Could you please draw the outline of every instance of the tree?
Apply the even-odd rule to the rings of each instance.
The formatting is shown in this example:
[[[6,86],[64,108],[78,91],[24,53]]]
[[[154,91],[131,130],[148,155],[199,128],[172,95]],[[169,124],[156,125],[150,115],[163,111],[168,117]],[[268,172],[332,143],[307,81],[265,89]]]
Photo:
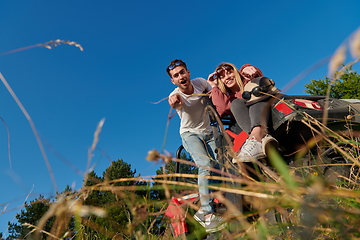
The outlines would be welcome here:
[[[143,228],[146,224],[148,213],[153,210],[148,209],[146,204],[144,204],[144,199],[150,200],[150,186],[145,182],[130,180],[127,181],[128,178],[134,178],[136,171],[131,170],[131,165],[120,159],[116,161],[113,161],[109,167],[104,171],[102,177],[98,177],[95,172],[89,173],[86,186],[93,186],[97,184],[100,186],[109,186],[111,190],[92,190],[84,202],[85,205],[98,206],[106,209],[107,216],[104,218],[93,216],[83,220],[86,225],[85,231],[87,236],[97,236],[97,239],[105,239],[112,238],[117,234],[121,234],[123,237],[131,235],[134,231]],[[99,235],[97,229],[106,229],[107,237],[103,233]],[[123,187],[128,187],[127,189],[121,188]],[[90,226],[96,226],[96,229]]]
[[[176,172],[180,173],[193,174],[197,175],[198,174],[198,170],[197,166],[193,165],[194,163],[193,159],[192,158],[188,152],[183,148],[182,148],[180,152],[178,157],[183,160],[187,160],[190,164],[182,163],[177,163],[173,161],[169,163],[168,163],[162,168],[156,171],[157,176],[158,175],[165,174],[171,174]],[[182,181],[191,181],[195,179],[184,178],[181,178]],[[176,178],[172,177],[167,178],[172,181]],[[175,168],[179,167],[178,168],[178,169]]]
[[[119,196],[119,194],[125,197],[136,199],[139,197],[132,196],[131,192],[124,191],[120,193],[116,193],[116,190],[113,191],[107,190],[102,191],[98,190],[94,190],[89,193],[82,205],[100,207],[105,208],[107,212],[107,218],[102,218],[92,215],[83,219],[84,223],[90,221],[110,232],[117,233],[125,232],[129,220],[130,212],[128,205],[130,201]],[[26,205],[25,209],[16,215],[17,223],[8,223],[9,229],[9,235],[8,239],[25,239],[32,229],[22,225],[25,223],[36,225],[42,217],[49,209],[51,205],[57,199],[47,199],[41,196],[39,198],[32,201]],[[85,184],[85,188],[106,182],[120,179],[133,178],[136,171],[131,170],[131,165],[120,160],[114,161],[112,163],[103,173],[103,177],[98,177],[95,172],[89,173]],[[115,187],[117,186],[144,186],[144,183],[140,183],[133,181],[122,181],[116,182],[109,184]],[[96,236],[97,239],[104,239],[111,238],[114,236],[102,236],[96,231],[88,227],[84,227],[85,231],[88,236]],[[50,232],[53,225],[56,220],[56,217],[51,217],[47,222],[43,230]],[[65,196],[72,193],[72,189],[67,186],[64,192],[57,195],[58,196],[63,195]],[[68,226],[69,230],[74,230],[74,219],[72,218]],[[46,239],[46,235],[43,234],[42,239]]]
[[[328,85],[331,84],[330,97],[338,99],[360,99],[360,93],[359,89],[360,83],[360,76],[357,72],[352,70],[352,67],[346,69],[344,74],[340,76],[340,79],[335,79],[333,83],[329,78],[325,76],[325,79],[311,80],[311,82],[305,85],[305,92],[312,95],[325,96],[327,93]]]
[[[25,209],[18,214],[16,214],[16,218],[18,223],[12,223],[8,222],[8,227],[9,235],[7,239],[25,239],[32,229],[22,225],[26,223],[36,225],[41,217],[46,213],[49,208],[50,199],[45,198],[41,194],[40,197],[32,201],[28,204],[25,203]],[[51,228],[55,218],[51,218],[47,223],[44,230],[49,232]]]
[[[79,218],[74,216],[72,211],[65,211],[67,219],[58,216],[58,215],[49,218],[43,230],[52,233],[56,236],[63,239],[73,239],[75,235],[80,237],[85,236],[89,239],[109,239],[130,238],[139,230],[147,234],[159,235],[161,230],[160,225],[162,220],[159,214],[148,214],[158,212],[164,207],[165,202],[161,202],[164,198],[153,199],[151,194],[152,186],[145,182],[133,180],[129,178],[134,178],[136,171],[131,170],[131,165],[120,159],[112,162],[110,166],[103,172],[102,176],[97,176],[94,171],[90,172],[83,188],[78,191],[74,191],[67,186],[64,192],[59,194],[54,199],[47,199],[42,196],[26,205],[25,209],[16,215],[17,223],[8,223],[9,227],[8,231],[9,235],[8,240],[17,239],[26,239],[26,237],[32,229],[21,224],[27,223],[36,225],[53,204],[57,203],[58,197],[66,197],[70,200],[82,201],[80,205],[90,214]],[[94,209],[99,207],[106,210],[106,217],[100,217],[87,209]],[[65,238],[63,231],[64,227],[69,230],[69,234]],[[45,239],[49,236],[43,234],[40,239]],[[69,209],[64,201],[65,208]],[[0,233],[0,240],[3,236]],[[63,223],[60,219],[64,219]]]
[[[181,173],[198,175],[198,167],[194,165],[194,161],[188,152],[184,148],[180,148],[179,147],[180,151],[177,157],[181,159],[189,162],[189,164],[183,163],[179,163],[172,161],[163,166],[156,171],[156,175],[161,175],[165,174],[168,175],[167,180],[174,181],[184,182],[197,183],[197,177],[192,178],[186,177],[174,177],[173,174],[176,173]],[[162,183],[157,183],[155,182],[151,191],[152,199],[165,199],[165,193],[162,187]],[[181,187],[175,185],[171,188],[174,190],[174,194],[180,188],[180,191],[184,189],[183,185]],[[165,179],[159,177],[156,179]]]
[[[37,198],[25,204],[25,208],[18,213],[15,217],[17,219],[17,223],[8,222],[8,229],[9,235],[6,239],[8,240],[13,239],[26,239],[26,237],[30,238],[30,232],[34,229],[23,224],[30,224],[36,226],[44,215],[56,201],[61,195],[65,197],[75,193],[68,184],[63,192],[57,194],[56,198],[46,198],[41,195]],[[60,229],[56,223],[57,218],[53,216],[46,220],[43,230],[50,233],[54,225],[59,231]],[[66,230],[63,228],[61,229],[63,233],[68,229],[73,231],[74,227],[74,219],[70,218],[66,225]],[[46,239],[47,235],[42,233],[42,239]],[[2,233],[0,233],[0,240],[2,239]],[[58,219],[61,220],[61,218]]]
[[[107,168],[105,172],[103,174],[104,179],[106,179],[110,181],[123,178],[131,178],[135,176],[136,171],[132,171],[131,169],[131,165],[125,162],[121,159],[120,159],[116,161],[113,161],[109,168]],[[120,182],[113,184],[116,186],[130,186],[134,184],[134,181],[126,181],[124,182]]]
[[[96,206],[105,208],[107,213],[107,218],[102,218],[94,216],[89,217],[86,221],[88,225],[95,224],[102,228],[106,228],[109,232],[123,232],[126,228],[128,221],[128,213],[129,211],[126,202],[123,201],[123,198],[118,198],[115,187],[113,191],[105,190],[104,191],[98,190],[92,190],[84,202],[84,205]],[[125,162],[121,159],[117,160],[118,161],[113,161],[109,167],[103,172],[103,176],[100,177],[93,171],[88,174],[88,179],[84,186],[93,186],[99,184],[104,184],[105,181],[112,181],[117,179],[130,178],[134,177],[135,171],[131,171],[131,165]],[[126,181],[124,182],[117,182],[108,184],[111,186],[131,186],[135,181]],[[95,235],[94,230],[88,227],[84,230],[86,231],[88,235]],[[118,194],[124,194],[123,192]]]

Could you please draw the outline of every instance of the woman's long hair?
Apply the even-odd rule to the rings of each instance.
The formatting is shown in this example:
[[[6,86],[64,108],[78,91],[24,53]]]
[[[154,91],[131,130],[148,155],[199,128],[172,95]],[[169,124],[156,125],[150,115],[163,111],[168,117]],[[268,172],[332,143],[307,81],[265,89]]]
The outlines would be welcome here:
[[[233,68],[235,77],[235,80],[238,85],[240,89],[240,92],[243,92],[244,88],[244,86],[242,78],[240,74],[235,65],[230,63],[225,62],[223,63],[222,63],[216,67],[216,70],[225,65],[229,65]],[[218,86],[221,91],[221,92],[225,93],[227,92],[231,92],[231,90],[226,87],[218,75]]]

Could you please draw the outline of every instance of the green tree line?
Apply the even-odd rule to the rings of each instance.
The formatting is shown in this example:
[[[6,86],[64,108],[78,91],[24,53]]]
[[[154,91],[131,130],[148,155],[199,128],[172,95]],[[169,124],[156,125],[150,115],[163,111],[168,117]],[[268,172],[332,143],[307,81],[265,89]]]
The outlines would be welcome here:
[[[94,171],[90,172],[84,185],[87,192],[81,194],[67,186],[65,190],[57,195],[55,199],[47,198],[41,195],[37,198],[25,204],[25,207],[16,216],[16,222],[12,223],[8,221],[8,233],[7,240],[20,239],[32,239],[33,235],[32,229],[29,225],[36,226],[42,218],[61,197],[70,197],[71,200],[76,200],[82,196],[82,206],[87,206],[96,207],[104,209],[106,213],[106,217],[90,214],[80,219],[80,227],[76,228],[77,221],[76,217],[70,215],[66,216],[58,215],[50,217],[46,222],[43,229],[46,233],[42,233],[41,239],[48,239],[49,234],[54,226],[60,222],[58,218],[62,218],[61,221],[66,221],[65,228],[62,229],[62,234],[66,234],[63,239],[73,239],[75,234],[79,234],[80,230],[83,237],[77,239],[126,239],[133,235],[136,231],[141,230],[146,231],[151,223],[153,226],[148,234],[160,235],[163,230],[162,223],[162,216],[149,216],[149,213],[156,213],[165,203],[160,201],[165,199],[164,194],[162,190],[143,181],[129,180],[135,177],[136,171],[131,169],[131,165],[120,159],[112,162],[110,166],[103,172],[102,176],[98,176]],[[166,168],[167,174],[174,170],[173,163]],[[0,239],[5,239],[3,233],[0,233]],[[162,170],[158,170],[158,174],[162,174]],[[122,186],[128,189],[129,190],[122,190]],[[95,186],[100,185],[104,190]],[[120,179],[124,181],[115,181]]]

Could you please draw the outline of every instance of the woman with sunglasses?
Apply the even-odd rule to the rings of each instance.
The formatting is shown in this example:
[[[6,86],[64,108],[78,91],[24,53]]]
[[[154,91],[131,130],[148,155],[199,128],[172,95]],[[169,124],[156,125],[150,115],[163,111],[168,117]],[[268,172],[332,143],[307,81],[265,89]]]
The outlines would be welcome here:
[[[250,99],[251,94],[258,95],[259,91],[245,91],[245,85],[255,78],[258,79],[263,77],[261,70],[249,64],[243,65],[240,72],[237,69],[232,63],[222,63],[216,68],[215,72],[211,73],[208,78],[208,82],[212,87],[211,97],[213,102],[220,117],[230,115],[234,117],[240,128],[249,134],[249,137],[243,145],[238,156],[232,160],[235,162],[246,162],[265,157],[265,154],[262,146],[262,142],[267,133],[267,122],[269,110],[269,104],[267,99],[261,99],[250,105],[246,104],[248,103],[244,98],[244,96]],[[266,137],[277,141],[270,136]]]

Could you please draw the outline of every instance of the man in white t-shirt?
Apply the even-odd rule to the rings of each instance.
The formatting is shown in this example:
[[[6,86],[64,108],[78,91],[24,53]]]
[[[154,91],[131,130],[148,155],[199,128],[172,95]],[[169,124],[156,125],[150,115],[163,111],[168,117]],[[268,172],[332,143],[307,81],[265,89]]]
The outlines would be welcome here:
[[[191,156],[199,168],[198,175],[198,183],[201,207],[195,214],[194,217],[201,225],[205,227],[207,232],[213,232],[218,231],[225,227],[225,223],[221,217],[215,215],[210,203],[208,180],[204,176],[210,176],[210,161],[215,161],[215,143],[208,113],[205,112],[206,103],[206,99],[196,94],[202,94],[211,90],[211,87],[204,78],[196,78],[190,81],[190,72],[187,68],[186,64],[182,60],[176,59],[169,64],[166,70],[171,79],[172,83],[178,87],[170,93],[168,101],[171,107],[176,110],[181,120],[180,127],[180,135],[182,139],[182,143],[185,149]]]

